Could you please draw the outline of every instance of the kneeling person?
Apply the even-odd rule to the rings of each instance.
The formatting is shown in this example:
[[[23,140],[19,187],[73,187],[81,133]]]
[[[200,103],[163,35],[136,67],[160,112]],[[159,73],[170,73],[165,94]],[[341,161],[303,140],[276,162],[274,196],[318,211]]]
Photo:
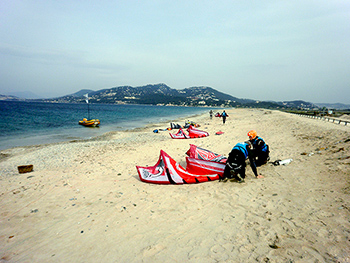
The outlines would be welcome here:
[[[251,145],[250,140],[246,142],[236,144],[231,151],[226,162],[224,173],[224,178],[232,179],[234,178],[238,180],[239,182],[243,182],[245,178],[246,159],[249,159],[251,168],[256,178],[263,178],[263,175],[258,175],[254,158],[253,154],[251,150]]]
[[[258,136],[256,131],[254,130],[252,130],[248,132],[249,141],[252,143],[253,149],[254,150],[252,150],[255,161],[256,166],[258,167],[262,165],[267,163],[267,160],[268,162],[270,158],[269,155],[269,147],[262,138]]]

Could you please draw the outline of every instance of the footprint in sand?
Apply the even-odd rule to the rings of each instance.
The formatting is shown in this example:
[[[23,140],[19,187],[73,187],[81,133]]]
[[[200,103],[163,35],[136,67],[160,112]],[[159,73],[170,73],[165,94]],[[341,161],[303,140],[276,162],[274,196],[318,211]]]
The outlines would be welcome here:
[[[152,246],[152,245],[147,247],[147,248],[144,249],[143,253],[143,257],[150,257],[156,254],[162,250],[166,248],[165,247],[159,244],[157,244]]]

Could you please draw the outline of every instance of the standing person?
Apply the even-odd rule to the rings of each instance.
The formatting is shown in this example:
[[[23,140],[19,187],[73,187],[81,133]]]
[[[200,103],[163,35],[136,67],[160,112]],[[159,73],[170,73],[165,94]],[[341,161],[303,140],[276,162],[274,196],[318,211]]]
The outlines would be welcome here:
[[[256,166],[258,167],[262,165],[268,163],[266,162],[270,160],[269,153],[269,147],[262,138],[258,136],[256,131],[254,130],[250,130],[248,133],[249,140],[252,144],[253,148],[253,154],[255,161]]]
[[[226,121],[226,117],[228,117],[228,115],[225,111],[225,109],[221,115],[223,122],[224,125]]]
[[[226,162],[226,165],[224,170],[223,179],[227,178],[230,179],[235,178],[240,182],[244,182],[245,177],[246,159],[249,158],[251,168],[256,178],[264,178],[263,176],[258,174],[253,154],[251,150],[252,145],[249,140],[245,142],[237,143],[233,148],[230,153]]]
[[[213,111],[211,110],[209,111],[210,117],[210,119],[212,119],[213,113]]]

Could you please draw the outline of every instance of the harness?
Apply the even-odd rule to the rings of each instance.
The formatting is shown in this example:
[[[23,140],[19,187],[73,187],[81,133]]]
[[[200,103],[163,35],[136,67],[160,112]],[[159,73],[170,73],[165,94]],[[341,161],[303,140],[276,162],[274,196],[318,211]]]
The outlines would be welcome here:
[[[262,152],[267,152],[268,148],[266,143],[265,142],[261,137],[257,136],[253,142],[254,149],[255,147],[256,149],[256,145],[259,139],[260,140],[265,144],[261,147],[261,149]]]
[[[245,160],[248,156],[248,152],[246,148],[246,144],[244,143],[238,143],[233,147],[232,151],[233,149],[240,150],[242,153],[243,151],[243,153],[245,157]]]

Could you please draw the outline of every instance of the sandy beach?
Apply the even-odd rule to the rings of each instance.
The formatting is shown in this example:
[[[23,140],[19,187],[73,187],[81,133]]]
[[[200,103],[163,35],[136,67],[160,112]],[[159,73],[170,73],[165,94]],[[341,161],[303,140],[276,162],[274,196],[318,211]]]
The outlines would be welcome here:
[[[0,262],[334,262],[350,262],[350,127],[273,110],[259,109],[227,109],[229,116],[225,125],[220,118],[210,119],[208,113],[190,119],[201,125],[198,129],[209,132],[210,136],[205,138],[176,140],[170,138],[168,130],[153,134],[154,129],[169,127],[169,123],[162,123],[131,131],[113,132],[92,140],[78,141],[10,149],[1,151],[0,168]],[[269,144],[271,160],[293,158],[289,165],[275,166],[269,163],[257,169],[264,179],[255,179],[248,165],[245,183],[215,181],[188,185],[160,185],[144,183],[139,180],[135,165],[150,166],[156,164],[161,148],[181,165],[186,166],[185,157],[190,143],[227,156],[235,144],[248,139],[247,132],[253,128]],[[34,164],[34,170],[29,173],[19,174],[16,166]],[[182,126],[186,119],[176,120]],[[214,135],[218,131],[224,131],[223,135]]]

